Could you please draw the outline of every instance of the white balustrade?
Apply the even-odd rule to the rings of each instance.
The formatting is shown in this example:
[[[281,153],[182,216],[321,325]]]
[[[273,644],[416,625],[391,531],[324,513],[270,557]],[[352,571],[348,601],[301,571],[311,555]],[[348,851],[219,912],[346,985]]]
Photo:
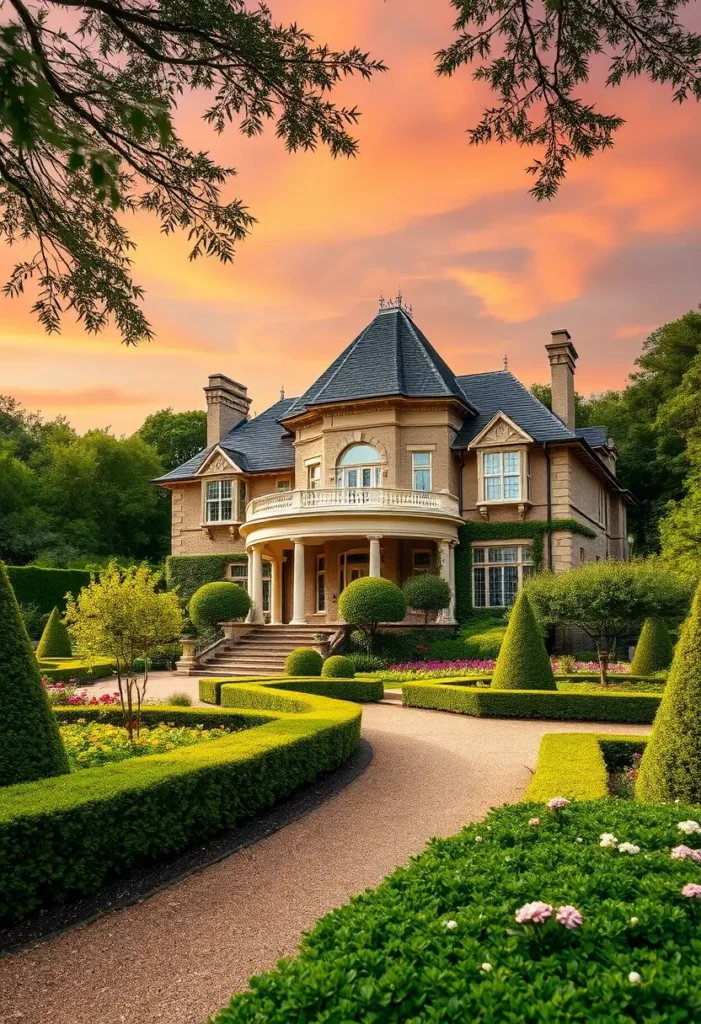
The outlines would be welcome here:
[[[281,514],[333,511],[353,511],[394,510],[402,512],[455,516],[459,515],[458,498],[447,492],[423,491],[393,488],[320,488],[278,492],[255,498],[248,503],[246,513],[246,522],[274,517]]]

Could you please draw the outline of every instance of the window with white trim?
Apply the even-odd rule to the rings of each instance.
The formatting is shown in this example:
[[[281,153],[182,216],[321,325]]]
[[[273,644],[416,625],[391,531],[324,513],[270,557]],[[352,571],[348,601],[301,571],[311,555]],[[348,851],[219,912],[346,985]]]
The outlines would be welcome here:
[[[431,452],[412,452],[412,485],[414,490],[429,491],[432,489],[432,456]]]
[[[206,486],[205,519],[206,523],[233,522],[232,480],[219,480],[217,481],[207,481]]]
[[[608,494],[605,487],[601,484],[599,484],[598,499],[598,521],[608,530]]]
[[[308,489],[319,489],[321,485],[321,463],[313,463],[307,467],[307,473]]]
[[[272,563],[267,560],[263,560],[262,565],[263,599],[263,612],[267,614],[270,610],[271,598]],[[229,564],[229,570],[228,574],[231,581],[241,586],[248,592],[248,562],[238,562]]]
[[[326,610],[326,568],[324,555],[318,555],[316,561],[316,609],[317,613],[324,613]]]
[[[379,453],[373,446],[362,443],[350,446],[341,455],[337,463],[336,482],[338,488],[373,488],[381,486],[382,475],[381,458]]]
[[[521,480],[521,452],[484,452],[482,456],[482,471],[483,501],[519,501],[523,499]]]
[[[499,546],[474,546],[472,550],[473,570],[473,607],[509,608],[514,602],[524,580],[533,573],[532,546],[515,544]]]

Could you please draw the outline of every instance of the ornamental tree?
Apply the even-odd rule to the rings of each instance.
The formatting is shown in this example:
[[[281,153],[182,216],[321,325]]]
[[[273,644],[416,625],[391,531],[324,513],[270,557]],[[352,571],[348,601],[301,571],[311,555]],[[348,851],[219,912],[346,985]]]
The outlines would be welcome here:
[[[556,690],[556,685],[549,656],[546,650],[541,630],[526,593],[522,589],[511,611],[509,621],[496,664],[491,684],[492,689]]]
[[[72,658],[72,651],[70,637],[66,627],[62,621],[58,608],[54,607],[47,621],[36,651],[37,659],[48,658]]]
[[[140,727],[141,708],[147,688],[149,658],[180,638],[183,625],[183,616],[177,593],[160,590],[162,574],[151,570],[145,565],[123,569],[113,562],[97,576],[93,575],[89,586],[82,589],[78,597],[69,599],[65,616],[78,655],[90,662],[98,656],[111,656],[115,663],[124,723],[131,740]],[[143,658],[143,673],[137,673],[135,663]]]
[[[42,686],[40,672],[16,599],[4,566],[0,562],[0,787],[66,774],[69,769],[56,718],[49,705],[47,696]]]
[[[375,634],[380,623],[402,621],[406,615],[407,603],[402,590],[390,580],[380,577],[364,577],[351,582],[342,592],[339,599],[339,613],[345,621],[363,630],[368,634],[371,648]]]
[[[607,668],[620,636],[638,631],[647,617],[655,615],[670,619],[680,619],[687,609],[690,595],[688,585],[675,571],[665,568],[656,558],[626,562],[606,561],[591,563],[560,573],[538,573],[523,585],[538,617],[546,625],[582,628],[596,646],[602,686],[607,683]]]
[[[452,591],[447,581],[440,576],[428,573],[413,576],[408,578],[403,585],[403,591],[408,606],[424,613],[424,624],[428,625],[428,619],[431,612],[439,612],[449,607],[452,599]]]
[[[241,585],[226,581],[217,581],[202,585],[193,595],[189,602],[188,611],[191,620],[199,631],[205,633],[215,629],[218,623],[227,621],[244,619],[251,608],[251,600],[246,590]]]

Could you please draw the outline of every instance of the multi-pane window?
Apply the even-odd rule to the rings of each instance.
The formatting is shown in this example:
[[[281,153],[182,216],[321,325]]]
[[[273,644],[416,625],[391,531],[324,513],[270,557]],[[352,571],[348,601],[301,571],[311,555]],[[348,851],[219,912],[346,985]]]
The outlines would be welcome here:
[[[521,500],[521,454],[517,452],[489,453],[482,454],[484,501],[500,501]]]
[[[276,488],[278,492],[285,491],[290,491],[290,481],[286,479],[284,480],[278,480],[277,483]]]
[[[517,594],[523,582],[533,571],[531,545],[505,545],[497,546],[473,547],[473,606],[478,607],[509,607],[514,603]]]
[[[431,452],[412,452],[413,490],[427,491],[431,490]]]
[[[412,563],[413,575],[426,574],[431,574],[431,554],[430,550],[417,550],[413,550],[412,559]]]
[[[308,466],[308,489],[318,489],[321,485],[321,467],[320,463],[316,463]]]
[[[263,560],[262,566],[263,588],[263,612],[268,614],[270,610],[271,598],[272,563],[267,560]],[[233,582],[241,586],[248,592],[248,563],[232,563],[229,567],[229,576]]]
[[[337,488],[372,488],[381,486],[382,470],[379,453],[373,446],[365,444],[357,444],[351,446],[343,452],[337,464]]]
[[[325,585],[326,575],[325,556],[320,554],[317,558],[316,585],[316,612],[323,613],[326,609],[326,594]]]
[[[232,480],[206,482],[206,523],[229,522],[233,521]]]

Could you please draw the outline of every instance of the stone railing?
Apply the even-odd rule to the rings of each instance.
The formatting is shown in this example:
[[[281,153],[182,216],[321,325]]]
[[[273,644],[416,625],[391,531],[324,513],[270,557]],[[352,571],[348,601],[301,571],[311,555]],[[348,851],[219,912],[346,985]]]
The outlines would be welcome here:
[[[423,491],[393,488],[321,488],[278,492],[251,499],[246,510],[246,522],[288,515],[338,511],[346,512],[359,511],[392,511],[436,515],[459,516],[459,499],[447,492]]]

